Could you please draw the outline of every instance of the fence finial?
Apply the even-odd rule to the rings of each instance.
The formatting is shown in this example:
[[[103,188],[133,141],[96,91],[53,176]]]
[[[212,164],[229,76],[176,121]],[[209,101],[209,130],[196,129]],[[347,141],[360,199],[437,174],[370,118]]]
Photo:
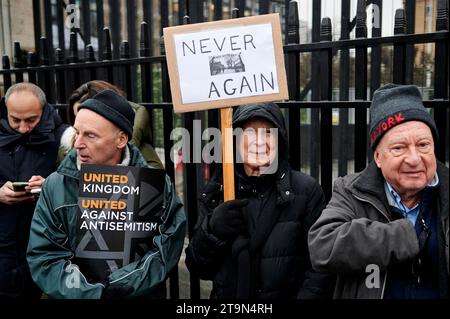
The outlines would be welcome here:
[[[60,65],[64,64],[64,56],[63,52],[61,48],[56,48],[55,51],[55,64]]]
[[[130,58],[130,48],[129,44],[127,40],[123,40],[121,43],[120,48],[120,58],[122,59],[126,59]]]
[[[142,57],[146,57],[150,56],[150,49],[149,32],[148,25],[145,21],[141,23],[140,45],[140,56]]]
[[[22,60],[20,43],[16,41],[14,43],[14,55],[13,62],[14,68],[21,68],[22,66]]]
[[[406,34],[406,23],[405,10],[403,9],[397,9],[395,13],[394,33],[395,34]]]
[[[26,60],[27,64],[27,67],[36,67],[38,64],[37,54],[33,52],[29,52],[28,51]],[[31,83],[37,83],[36,71],[28,71],[28,81]]]
[[[70,36],[69,57],[69,63],[77,63],[78,61],[78,48],[77,37],[77,33],[71,31]]]
[[[161,36],[160,39],[160,53],[161,55],[165,55],[165,49],[164,40],[164,36]]]
[[[38,65],[37,57],[36,53],[32,52],[28,52],[27,57],[27,66],[32,67],[34,67]]]
[[[234,19],[235,18],[239,18],[240,16],[240,12],[238,8],[234,8],[232,9],[232,13],[231,17]]]
[[[332,28],[331,19],[328,17],[324,17],[321,22],[320,29],[320,41],[331,41],[332,39]]]
[[[40,40],[40,56],[39,54],[40,65],[48,65],[49,63],[49,58],[47,45],[47,41],[45,37],[41,37]]]
[[[289,6],[288,26],[287,27],[288,32],[287,41],[288,44],[298,43],[300,42],[299,31],[299,25],[298,6],[298,2],[296,1],[290,1]]]
[[[449,14],[448,1],[446,0],[438,0],[437,7],[436,27],[436,31],[450,30],[449,29]]]
[[[5,92],[9,89],[12,85],[11,73],[5,73],[3,76],[3,85]],[[4,70],[9,70],[10,68],[10,61],[9,56],[5,55],[3,55],[2,58],[2,66]]]
[[[10,63],[9,56],[5,55],[3,55],[2,58],[2,65],[3,69],[10,69]]]
[[[356,37],[358,38],[363,37],[367,37],[367,27],[366,22],[367,18],[366,9],[366,1],[364,0],[358,0],[357,5],[356,26],[356,31],[355,29]]]
[[[85,60],[88,62],[95,62],[94,48],[93,48],[92,44],[88,44],[85,48]]]
[[[104,45],[103,52],[103,59],[106,60],[112,60],[112,56],[111,39],[110,32],[109,28],[105,27],[103,30],[104,36],[104,40],[103,47]]]

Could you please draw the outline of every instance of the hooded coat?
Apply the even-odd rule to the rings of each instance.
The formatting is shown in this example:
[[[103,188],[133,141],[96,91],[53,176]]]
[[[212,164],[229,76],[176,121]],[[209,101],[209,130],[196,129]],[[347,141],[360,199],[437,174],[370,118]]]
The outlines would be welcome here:
[[[222,201],[223,196],[221,176],[216,174],[205,188],[199,198],[199,217],[191,240],[186,250],[186,262],[188,269],[202,279],[214,281],[210,298],[267,299],[281,299],[330,297],[335,279],[327,274],[321,274],[312,270],[307,244],[307,236],[309,228],[319,216],[325,205],[324,195],[320,186],[312,177],[291,169],[287,161],[288,145],[287,133],[282,113],[276,105],[270,103],[237,107],[233,116],[233,127],[239,127],[249,119],[260,118],[268,120],[278,129],[278,168],[275,173],[253,177],[246,176],[241,164],[235,164],[236,199],[249,198],[249,204],[242,209],[247,231],[231,241],[223,241],[212,234],[208,226],[209,219],[214,210]]]
[[[41,119],[37,126],[28,134],[21,134],[9,127],[6,106],[0,105],[0,188],[8,181],[27,181],[34,175],[39,175],[45,178],[56,169],[56,159],[62,133],[67,128],[54,109],[48,104],[44,106]],[[40,297],[40,292],[34,284],[30,275],[26,259],[26,252],[29,236],[31,220],[35,206],[35,202],[27,202],[13,205],[0,204],[0,298],[19,298]]]

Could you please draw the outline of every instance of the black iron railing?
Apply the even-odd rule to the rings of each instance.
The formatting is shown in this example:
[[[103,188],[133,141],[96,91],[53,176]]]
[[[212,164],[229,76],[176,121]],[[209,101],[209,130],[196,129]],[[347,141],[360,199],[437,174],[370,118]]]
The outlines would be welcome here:
[[[449,53],[448,0],[437,0],[436,32],[414,35],[414,19],[415,1],[407,0],[405,9],[396,10],[393,36],[381,37],[381,27],[372,29],[372,37],[367,39],[366,12],[367,1],[358,0],[356,16],[351,20],[349,0],[341,0],[340,40],[332,41],[332,20],[321,16],[321,1],[312,1],[312,43],[300,43],[298,5],[297,1],[284,1],[283,26],[285,43],[284,50],[290,100],[278,104],[284,109],[289,130],[290,148],[290,161],[293,168],[299,170],[306,165],[311,175],[320,181],[327,198],[331,196],[333,177],[362,170],[371,156],[368,144],[367,112],[373,92],[382,84],[382,47],[391,47],[393,52],[392,82],[397,83],[413,83],[414,45],[425,43],[434,43],[434,81],[432,99],[424,101],[425,106],[432,108],[440,136],[440,141],[436,149],[437,157],[443,162],[448,161],[449,65]],[[68,96],[77,87],[89,80],[102,79],[118,85],[126,91],[129,100],[137,101],[146,106],[151,116],[154,138],[162,141],[167,172],[174,181],[178,178],[169,153],[173,145],[170,135],[176,121],[171,102],[170,86],[163,43],[154,44],[153,32],[158,26],[161,34],[164,27],[169,26],[169,12],[168,1],[160,1],[157,13],[152,1],[141,0],[144,21],[140,25],[139,49],[135,29],[136,12],[127,9],[127,25],[129,42],[120,40],[120,1],[112,0],[104,1],[96,0],[96,30],[92,30],[90,1],[80,0],[82,28],[71,30],[69,48],[65,49],[64,32],[64,7],[77,1],[56,0],[56,17],[52,17],[51,0],[44,0],[44,16],[40,17],[41,1],[33,0],[34,30],[36,52],[30,52],[24,57],[19,43],[15,41],[13,60],[4,54],[0,74],[0,93],[5,92],[14,83],[25,81],[36,83],[44,90],[50,103],[54,104],[64,119]],[[185,163],[183,167],[182,182],[184,201],[188,219],[188,235],[190,239],[197,218],[197,193],[208,177],[208,168],[203,164]],[[182,24],[204,22],[204,1],[179,1],[176,19]],[[180,124],[193,134],[193,120],[200,119],[203,127],[218,127],[219,117],[217,110],[182,114]],[[178,271],[174,270],[170,276],[170,298],[179,298]],[[200,287],[198,278],[190,276],[190,298],[200,298]],[[210,0],[214,5],[213,20],[223,19],[224,1]],[[268,13],[273,2],[279,5],[281,1],[259,1],[259,14]],[[234,1],[237,8],[231,11],[231,18],[246,10],[246,1]],[[104,18],[106,5],[109,9],[111,28],[104,28]],[[94,32],[100,44],[97,53],[89,42]],[[80,57],[77,41],[80,37],[85,41],[84,56]],[[57,43],[52,43],[53,23],[58,27]],[[310,76],[303,73],[302,63],[310,63]],[[126,0],[127,8],[135,8],[138,0]],[[311,54],[311,62],[302,62],[301,54]],[[45,37],[41,37],[41,19],[45,20]],[[307,124],[302,116],[304,109],[310,110]],[[382,0],[369,1],[382,10]],[[351,109],[355,109],[354,124],[349,122]],[[339,124],[333,123],[333,108],[338,115]],[[348,170],[349,161],[354,161],[354,170]],[[154,15],[159,15],[159,26],[154,23]],[[353,39],[349,39],[353,28],[357,36]],[[161,121],[162,129],[155,129],[157,121]],[[354,89],[354,99],[350,97],[350,89]],[[339,93],[337,98],[333,96],[333,89]],[[158,44],[160,55],[155,55]],[[338,63],[332,63],[338,57]]]

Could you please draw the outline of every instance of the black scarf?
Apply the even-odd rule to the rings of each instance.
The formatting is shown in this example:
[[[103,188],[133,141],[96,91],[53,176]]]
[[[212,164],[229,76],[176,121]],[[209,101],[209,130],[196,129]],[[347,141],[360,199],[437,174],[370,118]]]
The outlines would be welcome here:
[[[7,110],[2,99],[2,103],[0,106],[0,148],[11,144],[34,145],[38,145],[56,141],[55,134],[55,129],[62,124],[62,121],[51,106],[47,104],[44,106],[41,118],[39,122],[31,132],[26,134],[21,134],[10,127],[7,117]]]

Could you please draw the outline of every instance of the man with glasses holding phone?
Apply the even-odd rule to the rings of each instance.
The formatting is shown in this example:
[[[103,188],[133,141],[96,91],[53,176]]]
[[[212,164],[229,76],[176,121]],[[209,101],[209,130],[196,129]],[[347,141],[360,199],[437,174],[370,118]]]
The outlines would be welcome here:
[[[334,298],[383,299],[448,299],[449,276],[448,250],[449,234],[449,218],[448,195],[449,169],[436,159],[434,148],[438,139],[438,132],[434,120],[423,106],[421,95],[416,86],[388,84],[375,91],[370,109],[370,141],[375,159],[362,172],[339,178],[335,183],[331,200],[309,232],[309,246],[312,265],[317,270],[333,272],[338,274]]]
[[[31,278],[26,259],[26,252],[29,236],[31,219],[35,208],[36,197],[45,178],[56,169],[56,158],[62,133],[68,126],[63,123],[54,109],[47,104],[44,92],[37,86],[31,83],[18,83],[8,89],[5,96],[0,105],[0,298],[39,298],[41,293]]]

